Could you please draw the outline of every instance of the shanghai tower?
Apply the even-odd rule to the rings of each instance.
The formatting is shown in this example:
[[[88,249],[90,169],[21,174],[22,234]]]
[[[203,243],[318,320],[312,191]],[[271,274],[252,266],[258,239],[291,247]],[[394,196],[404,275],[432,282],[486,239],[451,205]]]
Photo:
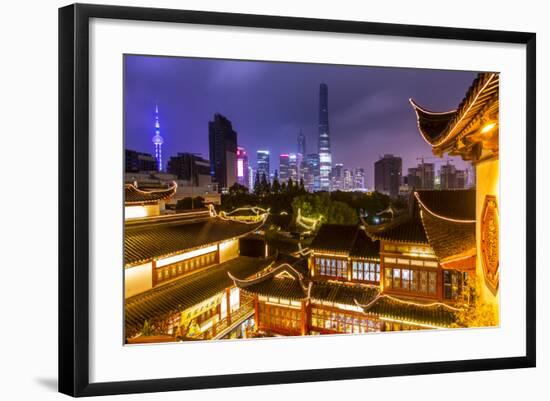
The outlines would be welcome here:
[[[329,128],[328,109],[328,88],[325,83],[321,83],[320,86],[319,109],[319,135],[318,148],[320,163],[320,189],[323,191],[330,191],[330,175],[332,167],[332,160],[330,146]]]

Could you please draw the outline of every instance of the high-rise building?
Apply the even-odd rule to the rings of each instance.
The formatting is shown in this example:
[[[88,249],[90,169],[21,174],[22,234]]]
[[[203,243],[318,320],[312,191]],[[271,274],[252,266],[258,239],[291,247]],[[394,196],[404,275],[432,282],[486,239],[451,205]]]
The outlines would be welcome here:
[[[249,176],[248,178],[249,170],[248,156],[245,149],[241,147],[237,147],[237,182],[241,185],[248,187],[249,183]]]
[[[343,164],[341,163],[337,163],[332,167],[331,172],[331,177],[330,175],[331,182],[330,186],[332,191],[344,190],[343,180],[344,178],[344,171]]]
[[[151,155],[152,154],[139,152],[127,149],[125,149],[125,172],[150,172],[158,170],[158,166],[156,158]]]
[[[206,186],[211,183],[210,168],[210,162],[197,154],[189,153],[178,153],[177,155],[170,158],[167,164],[167,172],[174,175],[180,180],[189,181],[191,186]]]
[[[237,134],[233,129],[231,122],[227,118],[220,114],[216,113],[213,120],[209,122],[209,141],[210,163],[210,172],[214,181],[218,183],[220,190],[231,187],[237,180]]]
[[[155,116],[154,131],[155,135],[153,136],[152,141],[154,145],[155,151],[155,156],[157,163],[157,169],[160,173],[163,169],[162,156],[162,147],[164,140],[160,133],[160,126],[159,115],[158,104],[155,107]]]
[[[329,117],[328,116],[328,86],[324,83],[320,83],[319,108],[319,133],[318,148],[320,164],[320,189],[328,191],[330,190],[330,178],[332,166],[332,162],[330,142]]]
[[[399,193],[399,188],[401,184],[402,166],[402,158],[390,154],[386,154],[375,162],[375,190],[393,197],[397,197]]]
[[[264,174],[268,182],[270,179],[270,155],[269,151],[265,150],[258,150],[257,153],[257,173],[259,174],[260,180]]]
[[[353,189],[356,190],[361,191],[365,191],[366,189],[365,172],[363,168],[356,168],[354,174],[354,178]]]
[[[432,163],[426,163],[422,162],[417,165],[417,167],[409,168],[407,176],[407,185],[409,190],[416,189],[421,189],[430,190],[434,189],[435,181],[435,165]]]
[[[467,182],[468,178],[467,176],[468,174],[467,170],[456,170],[456,188],[459,189],[463,189],[467,188]]]
[[[300,129],[297,139],[297,153],[301,154],[304,158],[306,154],[306,140],[305,136],[302,131],[302,129]]]
[[[343,171],[342,188],[345,191],[351,191],[354,189],[353,184],[354,183],[352,170],[348,169],[344,169]]]
[[[440,189],[444,190],[453,189],[457,189],[457,180],[456,167],[448,162],[447,164],[441,165],[440,170]]]
[[[302,155],[299,153],[289,153],[288,176],[289,179],[290,177],[295,184],[299,182],[302,177],[301,169],[302,161]]]
[[[286,183],[288,180],[289,174],[288,176],[289,164],[289,154],[285,153],[284,154],[280,154],[279,159],[279,164],[278,179],[281,184],[284,182]]]
[[[306,158],[306,167],[307,171],[305,174],[305,179],[304,179],[307,190],[311,192],[318,191],[320,190],[320,158],[318,154],[308,154]]]
[[[249,191],[252,191],[254,187],[254,183],[255,171],[252,166],[249,165],[248,168],[248,185]]]

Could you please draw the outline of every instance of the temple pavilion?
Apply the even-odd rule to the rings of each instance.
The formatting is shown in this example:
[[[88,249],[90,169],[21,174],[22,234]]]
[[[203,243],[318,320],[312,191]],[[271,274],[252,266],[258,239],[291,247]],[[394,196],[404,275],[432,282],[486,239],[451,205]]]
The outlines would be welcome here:
[[[265,258],[245,256],[240,250],[240,243],[249,235],[259,230],[265,222],[268,214],[255,208],[253,219],[248,215],[243,219],[219,216],[212,208],[183,213],[126,219],[125,224],[124,249],[125,316],[125,336],[127,343],[168,341],[219,338],[229,334],[244,321],[253,315],[253,305],[240,297],[240,293],[228,275],[244,279],[254,276],[268,266],[271,261]],[[126,197],[125,207],[137,205],[155,205],[169,197],[174,188],[151,192],[136,189],[131,185],[126,187]]]
[[[417,116],[419,133],[432,149],[433,154],[441,156],[447,154],[460,157],[474,166],[476,175],[475,208],[475,233],[476,241],[475,276],[481,298],[486,305],[491,305],[498,311],[499,267],[499,99],[499,73],[480,73],[467,91],[463,100],[456,109],[447,111],[429,111],[411,99],[411,104]]]

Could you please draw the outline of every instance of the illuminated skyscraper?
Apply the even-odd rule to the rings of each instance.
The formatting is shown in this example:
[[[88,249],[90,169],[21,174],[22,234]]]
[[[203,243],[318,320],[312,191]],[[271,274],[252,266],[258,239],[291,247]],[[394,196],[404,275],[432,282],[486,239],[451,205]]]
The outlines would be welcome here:
[[[308,154],[306,160],[306,166],[307,172],[305,172],[305,185],[307,186],[307,190],[311,192],[318,191],[320,190],[320,162],[318,154]]]
[[[295,184],[299,183],[302,177],[301,170],[302,160],[302,156],[300,153],[296,154],[296,153],[289,154],[288,174],[288,178],[291,178]]]
[[[329,128],[328,109],[328,86],[323,82],[320,86],[319,109],[319,136],[318,147],[320,163],[320,190],[330,190],[330,178],[332,166],[332,162],[330,146]]]
[[[354,179],[353,190],[366,191],[365,172],[363,168],[356,168],[354,174]]]
[[[280,154],[279,159],[279,166],[278,179],[281,184],[286,182],[288,181],[289,173],[289,154],[285,153],[284,154]]]
[[[270,155],[269,151],[265,150],[258,150],[257,153],[257,173],[259,174],[260,180],[264,174],[268,182],[270,179]]]
[[[246,150],[241,147],[237,147],[237,180],[239,184],[245,186],[249,187],[249,176],[248,178],[249,171],[248,158]]]
[[[155,119],[154,130],[155,134],[152,139],[155,149],[155,156],[157,163],[157,168],[159,172],[163,170],[162,159],[162,149],[163,139],[160,133],[160,126],[159,117],[158,104],[155,107]]]

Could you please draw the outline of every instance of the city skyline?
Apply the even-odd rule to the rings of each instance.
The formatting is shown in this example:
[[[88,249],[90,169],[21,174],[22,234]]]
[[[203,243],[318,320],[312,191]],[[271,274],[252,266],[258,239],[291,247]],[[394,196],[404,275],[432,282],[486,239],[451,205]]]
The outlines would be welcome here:
[[[250,166],[257,166],[255,158],[257,150],[268,150],[274,156],[295,151],[297,134],[302,131],[307,145],[306,154],[318,152],[319,84],[326,83],[330,88],[329,105],[332,164],[345,162],[346,167],[365,168],[366,180],[371,186],[374,182],[374,164],[384,153],[395,153],[403,159],[403,171],[418,164],[416,158],[429,155],[430,147],[415,134],[416,117],[408,105],[408,97],[420,98],[417,94],[418,88],[427,85],[433,88],[423,100],[423,104],[445,104],[449,109],[460,101],[464,94],[464,88],[475,74],[466,72],[288,63],[278,63],[139,56],[125,56],[125,133],[126,147],[142,152],[152,153],[151,136],[157,103],[163,123],[163,150],[166,160],[171,156],[183,152],[199,153],[208,159],[208,123],[218,111],[230,120],[238,136],[238,146],[248,149]],[[453,162],[459,169],[464,167],[463,162],[454,158]],[[260,118],[253,111],[264,110]],[[264,96],[253,96],[260,89]]]

